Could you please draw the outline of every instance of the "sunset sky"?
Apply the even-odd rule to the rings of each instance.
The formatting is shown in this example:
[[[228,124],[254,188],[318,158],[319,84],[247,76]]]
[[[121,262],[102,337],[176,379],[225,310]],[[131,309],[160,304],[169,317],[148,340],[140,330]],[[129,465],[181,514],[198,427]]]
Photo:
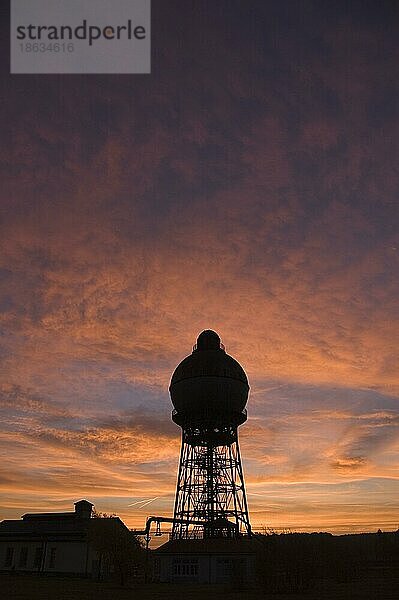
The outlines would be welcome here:
[[[0,339],[0,518],[18,518],[24,512],[70,510],[73,502],[86,497],[101,511],[116,513],[131,527],[141,527],[149,514],[172,516],[180,440],[180,430],[170,419],[169,381],[176,364],[190,352],[200,330],[216,329],[229,352],[245,367],[251,385],[247,423],[239,429],[252,526],[338,532],[388,530],[399,528],[398,276],[399,14],[397,1],[152,0],[152,75],[9,75],[8,14],[2,14],[1,64]]]

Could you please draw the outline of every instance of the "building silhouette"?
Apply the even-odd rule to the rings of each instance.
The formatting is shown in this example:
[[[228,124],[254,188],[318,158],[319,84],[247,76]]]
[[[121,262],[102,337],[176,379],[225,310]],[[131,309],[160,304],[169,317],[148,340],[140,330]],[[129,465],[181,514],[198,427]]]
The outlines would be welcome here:
[[[250,525],[237,428],[247,420],[246,406],[249,390],[248,379],[241,365],[233,358],[227,354],[218,334],[210,330],[204,330],[199,336],[191,354],[177,366],[172,376],[169,390],[173,405],[172,420],[182,428],[182,441],[177,482],[171,540],[157,550],[155,563],[157,577],[162,581],[224,582],[238,577],[245,581],[252,578],[255,548]]]
[[[118,517],[106,518],[92,518],[93,504],[84,499],[74,503],[75,510],[70,512],[38,513],[30,513],[23,515],[20,520],[5,520],[0,523],[0,570],[7,571],[34,572],[52,574],[72,574],[96,577],[109,575],[111,567],[102,557],[95,543],[97,538],[111,539],[120,533],[128,536],[131,532]]]

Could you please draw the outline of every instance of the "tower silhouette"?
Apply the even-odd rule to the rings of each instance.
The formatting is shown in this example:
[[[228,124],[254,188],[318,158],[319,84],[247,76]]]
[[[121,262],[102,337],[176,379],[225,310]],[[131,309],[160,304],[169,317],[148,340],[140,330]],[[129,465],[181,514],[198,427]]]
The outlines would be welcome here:
[[[236,538],[243,534],[251,535],[243,473],[238,440],[238,427],[247,420],[246,406],[249,390],[247,376],[238,362],[226,353],[218,335],[214,331],[206,330],[200,334],[191,354],[178,365],[172,377],[169,390],[174,408],[171,419],[182,428],[182,442],[176,492],[172,539],[182,539],[192,537],[203,537],[207,538],[224,537]]]

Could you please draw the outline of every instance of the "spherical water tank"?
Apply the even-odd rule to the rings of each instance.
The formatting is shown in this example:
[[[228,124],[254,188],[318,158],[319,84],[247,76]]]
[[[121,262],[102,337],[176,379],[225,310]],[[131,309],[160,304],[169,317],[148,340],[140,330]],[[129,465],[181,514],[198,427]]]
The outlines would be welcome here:
[[[169,389],[174,408],[173,415],[173,420],[181,426],[194,426],[238,425],[246,421],[246,413],[245,409],[249,391],[248,379],[241,365],[233,358],[226,353],[218,335],[214,331],[206,330],[200,334],[191,354],[178,365],[173,374]]]

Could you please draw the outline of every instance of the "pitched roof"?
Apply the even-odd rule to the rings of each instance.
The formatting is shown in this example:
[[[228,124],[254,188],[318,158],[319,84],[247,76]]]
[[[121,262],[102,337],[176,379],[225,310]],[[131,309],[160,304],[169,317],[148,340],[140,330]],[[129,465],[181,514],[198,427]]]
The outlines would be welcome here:
[[[38,520],[49,520],[71,518],[76,518],[76,512],[67,512],[59,513],[55,512],[53,513],[27,513],[20,517],[24,520],[29,520],[33,519]]]
[[[258,547],[257,541],[249,538],[234,539],[220,538],[208,539],[193,539],[171,540],[167,542],[154,551],[155,553],[168,554],[254,554]]]
[[[61,537],[81,537],[86,535],[88,530],[88,520],[68,518],[44,518],[39,519],[5,520],[0,523],[0,539],[6,537],[26,538]]]
[[[21,520],[5,520],[0,523],[0,538],[34,539],[53,538],[69,539],[74,538],[86,538],[89,532],[101,530],[105,535],[113,529],[122,527],[128,530],[126,526],[118,517],[108,518],[81,518],[74,513],[67,514],[59,513],[48,514],[36,514],[34,518],[24,518]]]

